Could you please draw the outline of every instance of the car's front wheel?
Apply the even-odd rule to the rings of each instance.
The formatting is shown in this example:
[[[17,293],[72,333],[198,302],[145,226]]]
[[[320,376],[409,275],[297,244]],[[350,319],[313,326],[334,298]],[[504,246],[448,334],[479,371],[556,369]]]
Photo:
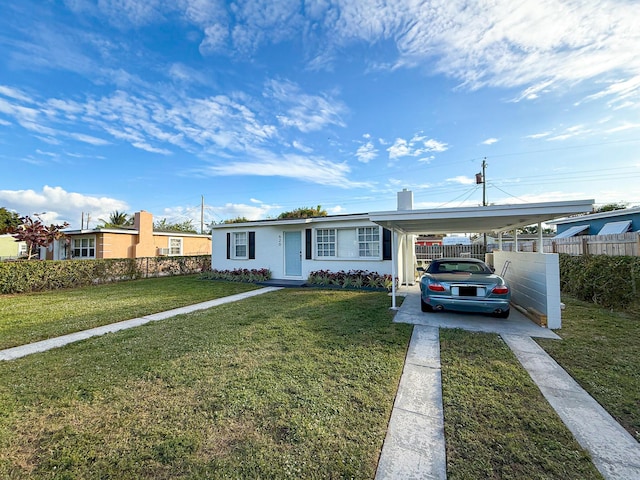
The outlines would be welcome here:
[[[433,312],[433,307],[430,305],[424,302],[424,301],[421,297],[421,311],[424,312]]]

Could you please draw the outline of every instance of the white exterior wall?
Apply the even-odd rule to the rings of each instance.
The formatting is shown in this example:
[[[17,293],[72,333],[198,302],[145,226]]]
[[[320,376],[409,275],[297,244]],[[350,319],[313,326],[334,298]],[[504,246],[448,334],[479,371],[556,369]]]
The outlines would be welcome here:
[[[506,262],[510,261],[505,277],[512,290],[512,301],[521,306],[527,308],[531,307],[547,316],[548,328],[555,329],[561,328],[559,255],[555,254],[516,252],[494,251],[493,258],[496,273],[501,273]]]
[[[254,225],[248,224],[240,224],[226,228],[214,228],[212,238],[212,269],[218,270],[249,269],[268,268],[274,279],[307,279],[311,271],[324,270],[334,271],[365,270],[382,274],[392,274],[391,260],[382,260],[383,247],[382,236],[382,229],[380,229],[380,255],[378,259],[342,258],[318,258],[316,254],[316,244],[315,229],[320,228],[354,229],[358,227],[364,227],[379,226],[366,220],[334,221],[308,222],[297,224]],[[255,231],[255,259],[226,259],[227,232],[248,232]],[[285,255],[284,232],[300,232],[302,253],[302,275],[298,277],[289,277],[285,275]],[[305,250],[305,231],[308,227],[312,229],[312,260],[306,259]]]

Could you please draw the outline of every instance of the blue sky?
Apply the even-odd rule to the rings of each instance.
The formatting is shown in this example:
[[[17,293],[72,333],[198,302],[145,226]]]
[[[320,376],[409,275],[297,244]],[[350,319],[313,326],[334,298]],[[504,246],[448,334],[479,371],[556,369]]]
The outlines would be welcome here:
[[[294,208],[320,205],[333,215],[396,209],[396,191],[412,189],[415,208],[457,207],[482,203],[482,188],[473,181],[486,157],[488,202],[500,204],[594,198],[597,204],[616,202],[640,205],[640,28],[640,3],[633,1],[509,0],[479,1],[349,0],[253,0],[229,2],[210,0],[0,0],[0,204],[23,215],[44,212],[45,221],[66,222],[79,229],[82,211],[91,213],[91,226],[114,211],[151,211],[157,219],[200,222],[200,203],[205,196],[205,223],[243,216],[253,219],[269,218]]]

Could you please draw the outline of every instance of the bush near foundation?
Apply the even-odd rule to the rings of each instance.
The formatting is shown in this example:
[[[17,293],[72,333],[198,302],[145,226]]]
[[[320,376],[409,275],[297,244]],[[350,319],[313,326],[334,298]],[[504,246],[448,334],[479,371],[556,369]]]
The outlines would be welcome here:
[[[603,307],[621,309],[634,308],[640,308],[638,297],[640,286],[640,257],[624,256],[592,255],[573,256],[566,254],[559,254],[561,291],[578,299],[592,302]]]
[[[208,254],[200,256],[164,257],[149,257],[134,259],[103,259],[81,260],[41,261],[26,261],[4,262],[0,263],[0,294],[14,294],[75,287],[143,278],[191,274],[206,271],[211,268],[211,258]]]
[[[391,275],[385,274],[381,274],[364,270],[356,270],[333,272],[325,270],[310,272],[307,282],[311,285],[328,286],[357,289],[361,288],[368,289],[383,289],[389,291],[392,289],[392,279]]]
[[[264,268],[262,269],[245,269],[223,270],[213,270],[202,274],[201,278],[205,279],[230,281],[241,282],[259,282],[269,280],[271,277],[271,270]]]

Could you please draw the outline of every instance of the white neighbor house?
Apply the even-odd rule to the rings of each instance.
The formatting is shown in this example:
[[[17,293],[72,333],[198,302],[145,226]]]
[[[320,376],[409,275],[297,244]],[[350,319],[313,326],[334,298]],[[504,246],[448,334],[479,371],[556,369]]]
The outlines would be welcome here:
[[[300,219],[267,220],[242,223],[214,225],[212,236],[212,268],[218,270],[249,269],[269,268],[274,279],[291,280],[306,280],[312,271],[323,270],[337,271],[344,270],[365,270],[382,274],[391,274],[391,232],[369,220],[369,214],[354,214]]]

